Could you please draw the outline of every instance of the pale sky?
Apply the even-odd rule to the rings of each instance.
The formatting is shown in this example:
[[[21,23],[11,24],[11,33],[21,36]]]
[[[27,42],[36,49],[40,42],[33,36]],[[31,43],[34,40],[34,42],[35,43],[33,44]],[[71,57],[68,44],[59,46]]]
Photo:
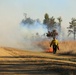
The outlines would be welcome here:
[[[0,0],[0,25],[9,24],[7,25],[15,24],[15,25],[17,24],[24,18],[23,13],[27,13],[27,17],[32,17],[30,18],[35,19],[39,18],[41,22],[42,22],[44,18],[44,14],[47,13],[48,13],[50,17],[54,16],[56,18],[60,16],[61,16],[63,20],[62,25],[66,26],[69,25],[69,20],[70,22],[72,17],[76,18],[76,0]]]

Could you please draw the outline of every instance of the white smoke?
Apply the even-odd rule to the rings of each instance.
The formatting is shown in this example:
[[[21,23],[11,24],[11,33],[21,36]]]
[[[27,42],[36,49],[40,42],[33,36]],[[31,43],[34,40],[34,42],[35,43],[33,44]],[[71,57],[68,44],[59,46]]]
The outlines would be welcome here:
[[[42,24],[37,22],[36,20],[33,24],[21,24],[21,30],[23,35],[26,39],[30,38],[30,39],[34,37],[37,37],[38,39],[38,36],[42,36],[44,33],[48,33],[46,32],[48,31],[46,26]]]
[[[19,48],[19,43],[20,43],[22,38],[21,35],[20,30],[18,25],[10,25],[8,26],[9,25],[3,27],[2,25],[2,28],[0,30],[0,46],[3,47],[1,46],[5,47],[3,46],[8,47],[12,47]]]
[[[25,49],[34,50],[38,50],[36,49],[40,50],[42,49],[35,44],[35,43],[40,41],[46,38],[46,35],[43,34],[46,34],[48,30],[47,31],[47,27],[36,20],[37,21],[34,21],[31,25],[28,21],[28,23],[23,23],[23,21],[20,25],[20,28],[21,34],[24,40],[22,43],[25,45]]]
[[[2,47],[6,46],[4,47],[10,47],[22,49],[29,50],[36,50],[34,51],[39,50],[43,50],[35,44],[37,43],[35,42],[39,42],[45,39],[49,39],[46,37],[46,33],[48,32],[47,25],[45,25],[36,20],[32,20],[31,18],[30,23],[28,20],[30,19],[28,19],[26,23],[25,19],[23,23],[23,21],[19,24],[15,25],[14,26],[12,22],[11,24],[13,25],[6,25],[2,26],[4,25],[0,23],[1,28],[0,31],[0,46]],[[62,36],[63,34],[61,33],[66,31],[62,28],[61,30],[62,30],[60,33],[60,29],[58,26],[57,30],[59,34],[59,38],[60,37],[59,39],[65,38],[64,37],[66,38],[65,32],[64,35],[64,36]]]
[[[44,25],[39,22],[37,21],[39,20],[35,20],[35,21],[31,19],[29,23],[29,19],[28,17],[27,22],[25,20],[25,23],[21,22],[20,23],[19,25],[19,21],[15,23],[14,24],[15,20],[10,21],[9,19],[5,21],[4,18],[1,23],[0,21],[0,46],[3,47],[10,47],[22,49],[29,50],[38,50],[36,49],[40,50],[37,48],[39,48],[36,44],[35,46],[35,42],[42,40],[47,37],[43,35],[45,34],[43,33],[47,33],[47,29],[45,25]]]

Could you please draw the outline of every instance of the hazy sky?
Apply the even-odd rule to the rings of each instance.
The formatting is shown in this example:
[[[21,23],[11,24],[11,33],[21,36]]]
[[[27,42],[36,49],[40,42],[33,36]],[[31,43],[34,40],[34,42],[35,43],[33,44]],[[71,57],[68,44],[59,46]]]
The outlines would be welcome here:
[[[73,17],[76,18],[76,0],[0,0],[0,25],[8,24],[7,25],[15,24],[15,25],[19,23],[22,19],[23,17],[24,19],[23,13],[27,13],[27,16],[32,18],[35,19],[39,18],[41,22],[42,22],[42,21],[44,18],[44,14],[47,13],[48,13],[50,17],[54,16],[56,18],[60,16],[61,16],[63,20],[62,25],[67,26],[65,25],[69,25],[69,23],[67,22],[71,21],[72,16]]]
[[[24,47],[25,49],[25,44],[22,43],[25,42],[24,39],[23,35],[22,37],[22,32],[21,32],[19,27],[21,26],[19,25],[23,18],[24,18],[23,13],[27,13],[27,17],[32,17],[30,18],[35,19],[39,18],[41,22],[42,22],[44,18],[44,14],[47,13],[48,13],[50,17],[54,16],[56,18],[60,16],[61,16],[63,20],[62,25],[63,26],[67,27],[69,24],[69,20],[70,22],[72,17],[76,18],[76,0],[0,0],[0,46],[7,46],[16,47],[20,48],[18,47]],[[64,31],[67,33],[65,30]]]

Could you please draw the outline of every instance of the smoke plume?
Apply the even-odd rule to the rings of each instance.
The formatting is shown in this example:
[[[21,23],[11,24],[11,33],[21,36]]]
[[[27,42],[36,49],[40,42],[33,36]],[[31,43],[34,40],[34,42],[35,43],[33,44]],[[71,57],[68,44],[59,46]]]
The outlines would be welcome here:
[[[48,31],[46,26],[40,23],[39,21],[30,19],[31,18],[27,18],[27,19],[21,22],[20,27],[21,35],[23,38],[23,42],[22,42],[24,46],[25,44],[25,48],[29,50],[43,50],[38,46],[36,44],[36,43],[45,39],[46,37],[47,39],[46,35],[47,31]]]
[[[0,32],[0,46],[3,47],[10,47],[22,49],[27,50],[34,50],[37,51],[35,50],[40,51],[43,49],[39,47],[36,43],[42,41],[46,39],[47,41],[48,37],[46,35],[47,31],[48,33],[47,25],[45,25],[39,22],[39,20],[33,20],[29,18],[25,19],[27,20],[23,19],[20,23],[21,24],[15,25],[11,24],[13,25],[9,25],[5,26],[7,25],[4,26],[0,24],[1,27]],[[60,33],[64,31],[60,31],[60,27],[57,26],[59,25],[54,25],[56,26],[52,29],[56,28],[58,33],[59,33],[59,35],[58,39],[61,39],[61,41],[63,37],[61,36],[64,34]],[[51,39],[50,37],[49,41]]]

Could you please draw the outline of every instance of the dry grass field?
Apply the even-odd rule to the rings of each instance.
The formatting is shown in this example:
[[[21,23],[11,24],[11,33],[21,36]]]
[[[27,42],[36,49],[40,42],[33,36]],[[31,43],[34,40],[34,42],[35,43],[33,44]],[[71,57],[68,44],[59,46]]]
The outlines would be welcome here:
[[[61,42],[60,40],[59,44],[60,50],[58,50],[57,54],[70,55],[76,55],[76,41],[63,41]],[[46,40],[44,41],[42,41],[37,44],[41,47],[41,48],[45,50],[49,48],[50,44],[50,41]]]
[[[37,43],[39,47],[42,47],[44,51],[42,52],[34,52],[26,50],[22,50],[11,48],[5,47],[1,47],[0,50],[0,75],[76,75],[76,52],[75,54],[76,50],[76,42],[72,41],[67,41],[61,42],[59,43],[60,47],[60,50],[56,52],[58,53],[56,54],[50,53],[46,53],[45,51],[48,47],[49,49],[49,41],[43,41],[39,43]]]

